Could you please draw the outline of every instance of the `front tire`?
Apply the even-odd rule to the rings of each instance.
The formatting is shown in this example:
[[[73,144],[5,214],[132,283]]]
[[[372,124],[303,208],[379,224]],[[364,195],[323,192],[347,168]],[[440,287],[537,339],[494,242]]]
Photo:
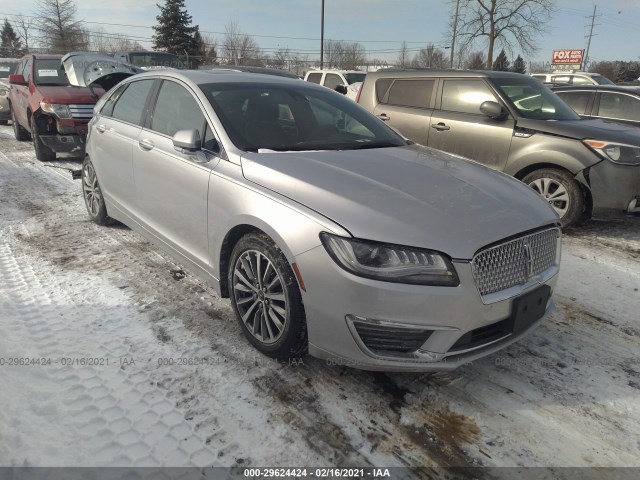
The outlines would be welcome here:
[[[112,220],[108,217],[106,207],[95,170],[92,163],[87,156],[82,165],[82,170],[81,177],[84,201],[90,218],[94,222],[99,225],[108,225]]]
[[[44,144],[41,139],[36,119],[33,115],[31,118],[31,135],[33,140],[36,157],[39,161],[44,162],[53,161],[56,157],[56,153]]]
[[[292,269],[282,252],[270,238],[264,234],[251,233],[241,238],[232,251],[228,278],[231,294],[232,305],[245,336],[259,351],[268,356],[281,359],[290,358],[298,358],[306,353],[308,344],[305,314],[300,291]]]
[[[21,126],[16,119],[14,111],[12,109],[11,113],[12,121],[14,132],[15,137],[17,141],[26,141],[30,139],[30,136],[28,130]]]
[[[585,206],[585,201],[583,193],[578,183],[569,172],[557,169],[541,169],[531,173],[524,177],[523,182],[531,187],[545,199],[554,209],[560,217],[562,227],[566,227],[577,224],[582,220]]]

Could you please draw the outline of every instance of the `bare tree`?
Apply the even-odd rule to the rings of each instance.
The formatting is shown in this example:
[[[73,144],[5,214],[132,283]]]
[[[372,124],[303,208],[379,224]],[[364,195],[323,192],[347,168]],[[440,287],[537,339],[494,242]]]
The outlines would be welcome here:
[[[274,68],[283,69],[287,69],[291,56],[290,50],[287,46],[286,48],[279,48],[273,55],[270,63]]]
[[[202,36],[204,42],[206,46],[206,56],[204,64],[213,65],[218,64],[218,40],[213,34],[203,33]]]
[[[408,66],[410,62],[409,54],[407,45],[406,41],[403,41],[402,45],[397,58],[397,62],[398,66],[402,68]]]
[[[32,37],[32,33],[36,26],[34,17],[29,16],[25,16],[21,14],[13,18],[15,19],[13,21],[16,32],[24,44],[24,50],[28,53],[30,48],[29,46],[29,42]]]
[[[86,36],[83,31],[82,26],[82,22],[76,19],[76,15],[77,7],[74,0],[37,0],[36,5],[36,11],[37,25],[40,41],[43,45],[51,50],[62,53],[66,53],[70,51],[86,48]]]
[[[414,57],[411,63],[412,66],[426,68],[445,68],[449,66],[449,59],[446,58],[444,50],[436,47],[432,44],[428,44],[426,48],[422,48]]]
[[[263,65],[263,55],[259,48],[258,44],[247,34],[242,32],[239,27],[238,23],[234,21],[230,21],[225,28],[225,37],[222,44],[222,49],[223,55],[230,64],[237,65]]]
[[[485,63],[488,68],[492,68],[495,45],[499,46],[511,52],[516,45],[526,54],[530,54],[536,51],[539,34],[547,30],[549,18],[554,9],[554,0],[461,0],[458,19],[457,36],[461,43],[471,44],[478,40],[483,40],[487,42],[487,47]]]
[[[139,43],[130,39],[125,35],[118,33],[110,33],[105,31],[102,27],[98,26],[88,33],[89,39],[89,49],[95,51],[109,55],[112,55],[117,52],[126,51],[140,51],[145,49]]]
[[[470,54],[467,58],[465,68],[472,70],[484,70],[486,65],[484,56],[483,52],[479,51],[475,51]]]

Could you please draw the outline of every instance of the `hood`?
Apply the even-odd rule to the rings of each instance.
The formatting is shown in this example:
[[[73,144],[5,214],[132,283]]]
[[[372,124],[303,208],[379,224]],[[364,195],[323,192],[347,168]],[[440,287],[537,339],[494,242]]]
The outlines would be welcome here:
[[[628,144],[636,146],[640,146],[640,128],[636,126],[622,124],[617,122],[600,119],[592,119],[570,120],[550,121],[526,119],[519,118],[517,122],[518,127],[525,128],[545,133],[567,137],[579,140],[588,139],[594,139],[608,142]]]
[[[99,98],[103,93],[102,89],[98,89],[93,92],[88,88],[82,88],[70,86],[37,86],[38,90],[42,96],[42,101],[49,103],[74,104],[96,104],[96,94]]]
[[[70,82],[73,86],[87,87],[97,85],[107,91],[121,81],[144,70],[105,55],[87,52],[72,52],[64,56],[61,61]]]
[[[454,258],[469,259],[481,247],[521,232],[557,222],[557,216],[548,204],[531,189],[513,178],[478,164],[439,151],[416,146],[346,151],[248,153],[242,157],[243,175],[250,181],[288,197],[322,214],[348,230],[354,237],[403,245],[428,248],[444,252]]]

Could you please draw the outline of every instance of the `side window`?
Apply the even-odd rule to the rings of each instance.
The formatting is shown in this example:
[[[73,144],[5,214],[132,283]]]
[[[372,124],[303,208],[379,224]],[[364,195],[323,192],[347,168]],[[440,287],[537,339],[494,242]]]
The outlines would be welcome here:
[[[133,82],[127,86],[125,91],[115,100],[115,104],[112,111],[112,117],[119,120],[137,125],[142,125],[142,120],[144,108],[149,92],[155,80],[142,80]]]
[[[340,76],[335,74],[329,73],[327,73],[324,82],[324,86],[334,90],[338,85],[342,85],[345,84],[345,83]]]
[[[435,84],[435,80],[419,79],[417,80],[396,80],[393,84],[390,89],[387,103],[394,105],[421,108],[429,108],[433,90]]]
[[[321,79],[322,77],[322,73],[310,73],[307,77],[307,81],[318,84],[320,84]]]
[[[497,99],[482,80],[445,80],[443,88],[441,109],[456,112],[474,114],[481,114],[480,109],[480,105],[485,101],[497,101]]]
[[[103,106],[100,111],[100,114],[104,116],[111,117],[113,113],[114,106],[117,101],[127,86],[128,85],[123,85],[118,88],[112,93],[110,95],[105,101]]]
[[[602,92],[600,98],[599,115],[604,117],[640,121],[640,100],[634,97],[628,95],[606,92]]]
[[[376,94],[378,103],[383,103],[384,98],[389,88],[393,81],[393,78],[384,78],[376,81],[375,86],[376,90]]]
[[[576,85],[592,85],[595,83],[589,78],[588,78],[580,76],[573,76],[573,84]]]
[[[593,92],[564,92],[560,91],[555,93],[564,101],[577,113],[581,115],[585,114],[590,101],[593,96]]]
[[[194,129],[198,130],[202,136],[203,126],[205,122],[204,115],[198,103],[190,92],[184,87],[172,81],[165,80],[162,84],[154,109],[151,125],[151,129],[159,133],[172,136],[179,130]]]

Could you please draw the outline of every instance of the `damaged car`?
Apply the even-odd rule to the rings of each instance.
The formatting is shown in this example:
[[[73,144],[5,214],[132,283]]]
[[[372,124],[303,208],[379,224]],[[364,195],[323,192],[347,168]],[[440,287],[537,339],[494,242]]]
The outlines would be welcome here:
[[[229,71],[165,71],[146,72],[125,80],[102,98],[89,125],[86,155],[82,169],[82,190],[89,217],[100,226],[117,219],[161,247],[190,271],[206,280],[221,297],[229,298],[245,337],[261,352],[274,358],[296,358],[307,353],[333,363],[371,370],[415,371],[448,370],[501,349],[534,330],[554,308],[552,296],[560,268],[561,235],[559,218],[549,204],[527,186],[513,178],[457,156],[413,144],[351,100],[325,87],[279,76]]]
[[[27,55],[21,59],[14,74],[9,75],[10,90],[9,95],[14,132],[17,140],[22,141],[32,139],[37,159],[41,161],[55,160],[57,152],[78,156],[84,155],[87,125],[93,114],[94,105],[104,93],[123,79],[142,71],[136,67],[117,61],[111,57],[92,53],[76,52],[65,55]]]

